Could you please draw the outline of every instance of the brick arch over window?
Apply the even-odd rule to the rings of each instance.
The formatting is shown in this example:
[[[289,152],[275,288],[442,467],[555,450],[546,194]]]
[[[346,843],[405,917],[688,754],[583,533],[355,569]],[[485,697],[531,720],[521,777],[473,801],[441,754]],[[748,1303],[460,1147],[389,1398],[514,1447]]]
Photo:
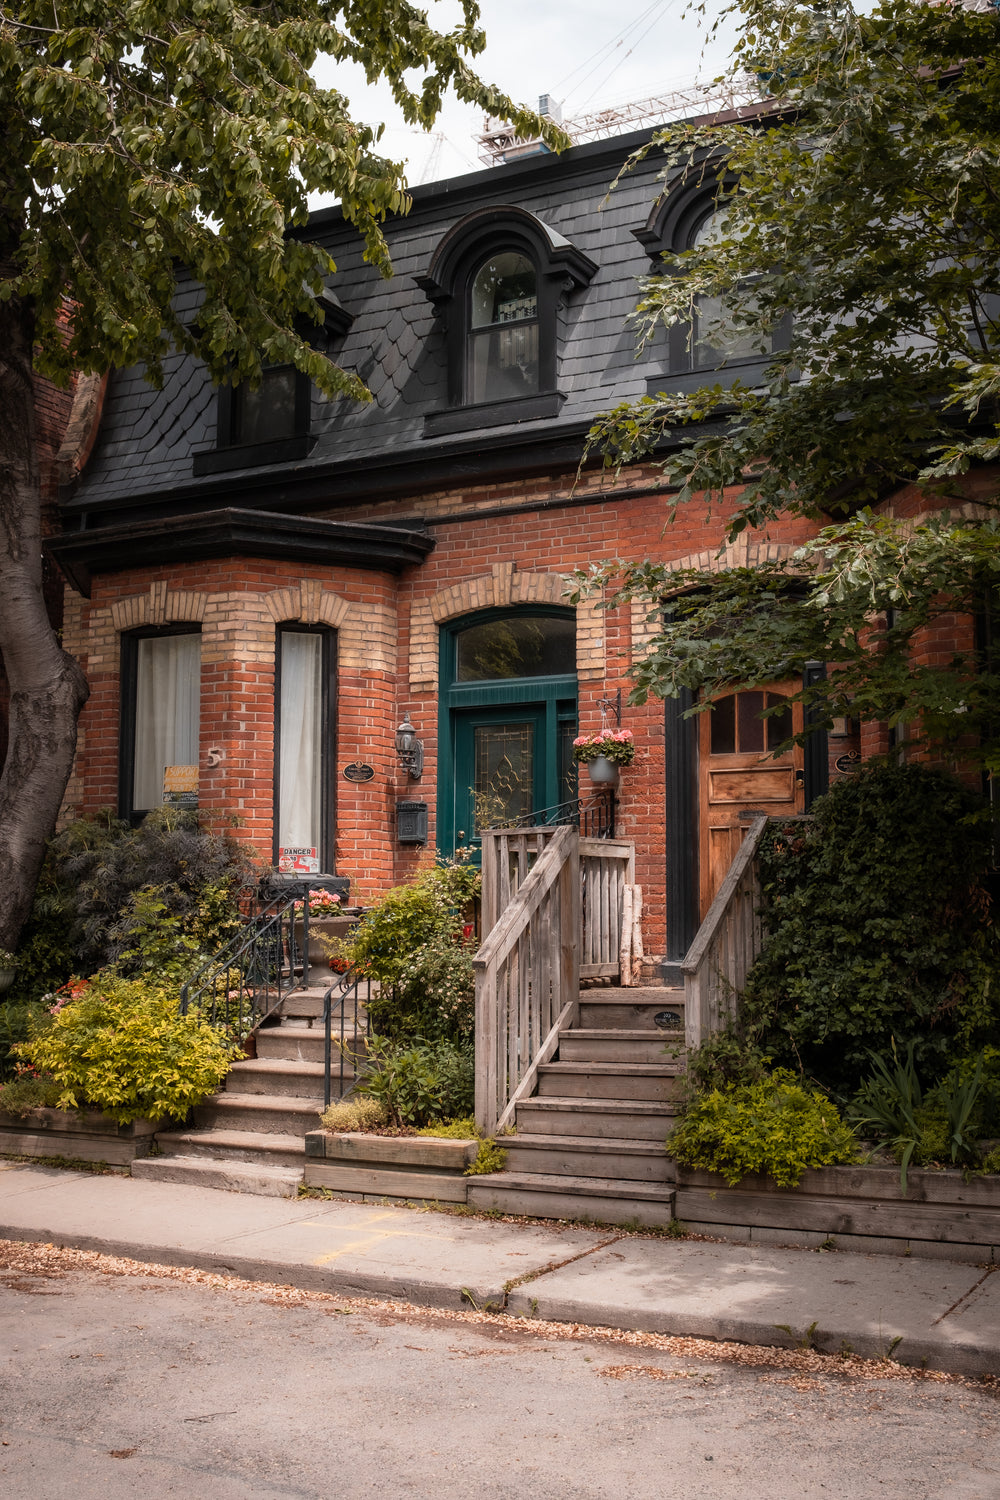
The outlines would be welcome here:
[[[411,693],[432,693],[438,690],[438,628],[464,615],[485,609],[537,604],[566,606],[564,577],[559,573],[519,571],[513,562],[495,564],[489,573],[441,589],[427,599],[414,602],[411,613],[409,676]],[[605,666],[604,616],[590,602],[577,606],[577,674],[580,681],[603,681]]]
[[[154,626],[187,621],[200,622],[204,620],[210,596],[202,592],[170,589],[165,582],[152,582],[147,593],[116,601],[111,608],[111,618],[114,630],[120,632],[143,626]]]
[[[688,570],[715,573],[737,568],[750,568],[790,558],[798,549],[799,544],[752,542],[744,532],[722,550],[708,549],[671,560],[665,565],[671,570],[679,573]],[[633,654],[637,654],[645,648],[657,632],[657,621],[647,619],[649,604],[641,601],[633,601],[631,607],[631,633]]]

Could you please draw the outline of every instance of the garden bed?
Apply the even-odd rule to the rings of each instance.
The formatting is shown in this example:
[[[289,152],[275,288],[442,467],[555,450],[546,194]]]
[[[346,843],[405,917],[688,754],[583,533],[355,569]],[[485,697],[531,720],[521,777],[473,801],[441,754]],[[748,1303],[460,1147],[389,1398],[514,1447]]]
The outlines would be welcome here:
[[[153,1145],[155,1131],[165,1124],[142,1119],[120,1126],[108,1116],[95,1110],[70,1111],[38,1106],[22,1118],[0,1112],[0,1154],[58,1158],[121,1165],[149,1155]]]
[[[676,1189],[675,1214],[692,1231],[720,1238],[774,1244],[827,1245],[847,1249],[1000,1263],[1000,1175],[964,1178],[959,1170],[910,1170],[904,1195],[897,1166],[839,1166],[806,1171],[796,1188],[781,1188],[765,1177],[747,1177],[731,1188],[720,1174],[690,1169],[674,1162]]]
[[[469,1179],[463,1175],[467,1166],[475,1160],[479,1144],[476,1139],[460,1140],[415,1135],[399,1136],[317,1130],[305,1134],[306,1163],[303,1180],[306,1186],[322,1187],[350,1198],[397,1198],[408,1201],[466,1203]]]

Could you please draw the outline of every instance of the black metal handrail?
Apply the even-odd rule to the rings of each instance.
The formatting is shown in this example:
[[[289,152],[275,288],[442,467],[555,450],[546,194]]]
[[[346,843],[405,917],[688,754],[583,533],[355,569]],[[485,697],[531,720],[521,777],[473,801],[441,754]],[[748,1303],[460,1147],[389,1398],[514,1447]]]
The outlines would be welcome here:
[[[226,1027],[241,1044],[270,1015],[290,992],[298,987],[308,966],[309,930],[308,902],[297,895],[284,899],[279,905],[269,902],[233,940],[203,965],[181,989],[180,1011],[186,1015],[191,1008],[199,1009],[212,1024]],[[300,924],[302,929],[301,941],[297,929]]]
[[[612,839],[615,835],[615,799],[611,790],[597,794],[590,799],[578,798],[565,801],[547,808],[532,811],[499,826],[506,828],[523,828],[553,826],[577,826],[584,837]]]
[[[357,1078],[356,1067],[359,1056],[358,1048],[359,1038],[362,1034],[366,1043],[370,1033],[370,1022],[368,1012],[372,982],[370,977],[353,968],[341,974],[324,995],[323,1010],[324,1038],[324,1110],[330,1105],[332,1096],[334,1016],[337,1012],[339,1033],[337,1038],[339,1098],[344,1098],[353,1088]],[[351,1077],[348,1083],[347,1065],[349,1059],[351,1064]],[[352,1040],[352,1051],[348,1052],[348,1034]]]

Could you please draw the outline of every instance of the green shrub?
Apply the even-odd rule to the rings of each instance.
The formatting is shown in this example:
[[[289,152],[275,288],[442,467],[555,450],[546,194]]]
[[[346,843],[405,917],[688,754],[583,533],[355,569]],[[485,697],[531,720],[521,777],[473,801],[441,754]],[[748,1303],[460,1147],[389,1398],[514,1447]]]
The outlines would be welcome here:
[[[471,1045],[443,1041],[416,1043],[410,1046],[400,1046],[387,1039],[373,1036],[369,1040],[365,1070],[357,1092],[383,1103],[392,1123],[398,1126],[423,1126],[434,1120],[447,1120],[471,1114],[474,1106],[474,1054]]]
[[[471,1140],[477,1138],[477,1131],[474,1119],[470,1116],[465,1116],[446,1122],[437,1121],[418,1129],[416,1133],[425,1136],[438,1138]]]
[[[479,889],[479,875],[471,866],[440,865],[421,874],[412,884],[388,892],[341,945],[340,956],[378,981],[381,992],[368,1006],[372,1028],[379,1036],[397,1042],[471,1039],[474,1026],[475,993],[472,960],[474,941],[463,916]]]
[[[72,973],[90,973],[113,965],[124,974],[156,972],[183,978],[233,936],[241,922],[237,901],[242,888],[258,879],[252,851],[245,843],[201,828],[197,813],[164,807],[151,813],[137,829],[108,816],[75,821],[51,841],[21,943],[13,997],[23,1003],[57,990]]]
[[[12,1049],[19,1044],[28,1040],[33,1033],[41,1030],[50,1019],[48,1009],[37,1002],[20,1003],[9,1001],[0,1003],[0,1082],[14,1077],[18,1068],[18,1059]]]
[[[103,1111],[122,1125],[139,1118],[183,1118],[191,1107],[220,1086],[236,1049],[223,1033],[194,1014],[180,1016],[178,999],[170,990],[149,980],[128,980],[108,971],[94,976],[56,1015],[50,1025],[14,1050],[41,1073],[49,1074],[60,1087],[59,1108],[90,1107]]]
[[[853,1132],[844,1124],[834,1104],[825,1096],[802,1085],[792,1073],[780,1069],[754,1083],[714,1089],[691,1102],[682,1120],[667,1138],[667,1151],[686,1166],[721,1173],[731,1186],[750,1175],[767,1175],[781,1186],[795,1186],[806,1169],[851,1162],[856,1154]]]
[[[495,1139],[488,1137],[482,1137],[479,1142],[479,1146],[476,1158],[465,1170],[464,1175],[470,1176],[490,1174],[503,1171],[506,1165],[507,1157],[507,1151],[497,1145]]]
[[[9,1080],[0,1086],[0,1113],[24,1119],[34,1108],[56,1105],[61,1092],[60,1085],[48,1078],[26,1075]]]
[[[893,1043],[891,1060],[871,1054],[872,1073],[862,1084],[851,1107],[851,1118],[859,1130],[873,1133],[894,1152],[901,1164],[901,1187],[906,1192],[907,1170],[911,1161],[921,1164],[950,1162],[971,1167],[979,1162],[978,1139],[984,1132],[992,1081],[986,1054],[962,1060],[942,1079],[925,1091],[914,1063],[915,1044],[911,1041],[902,1060]],[[996,1064],[990,1048],[992,1068]]]
[[[341,1133],[370,1131],[386,1126],[389,1122],[388,1111],[378,1099],[367,1097],[355,1097],[331,1103],[320,1116],[321,1124],[327,1129]]]
[[[996,1039],[1000,985],[1000,951],[985,880],[992,860],[990,828],[982,819],[983,801],[948,776],[917,765],[876,764],[840,781],[814,804],[812,823],[788,823],[767,834],[761,846],[762,899],[768,941],[748,978],[742,1001],[744,1023],[779,1064],[799,1068],[848,1097],[867,1071],[870,1051],[888,1055],[893,1037],[902,1049],[913,1041],[918,1066],[941,1077],[956,1056]]]

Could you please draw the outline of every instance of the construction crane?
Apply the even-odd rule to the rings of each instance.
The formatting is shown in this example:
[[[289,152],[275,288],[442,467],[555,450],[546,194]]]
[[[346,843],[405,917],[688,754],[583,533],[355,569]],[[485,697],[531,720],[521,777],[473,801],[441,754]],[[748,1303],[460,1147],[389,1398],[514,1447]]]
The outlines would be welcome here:
[[[742,108],[760,102],[762,95],[760,82],[754,75],[742,74],[733,78],[719,80],[710,84],[693,83],[635,102],[616,105],[564,121],[561,117],[561,107],[547,94],[539,98],[538,114],[562,126],[574,145],[627,132],[649,122],[660,122],[690,114],[698,115]],[[528,139],[518,136],[512,125],[487,116],[482,134],[476,138],[481,161],[488,165],[497,165],[546,150],[538,138]]]

